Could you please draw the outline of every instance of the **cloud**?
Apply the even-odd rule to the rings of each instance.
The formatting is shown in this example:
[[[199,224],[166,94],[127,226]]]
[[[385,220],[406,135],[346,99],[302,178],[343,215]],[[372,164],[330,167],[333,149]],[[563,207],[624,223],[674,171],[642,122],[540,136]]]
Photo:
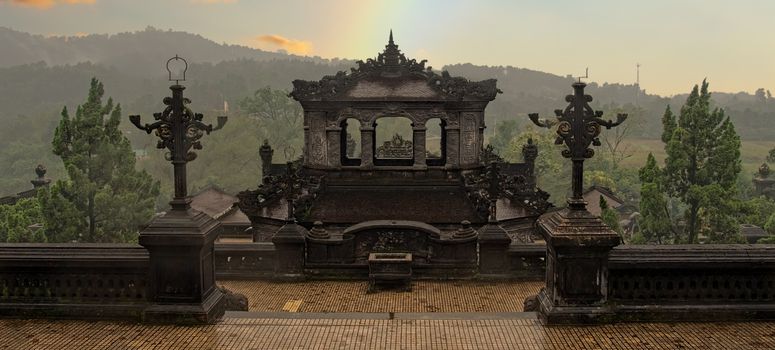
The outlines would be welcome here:
[[[12,5],[31,7],[44,10],[60,4],[70,5],[85,4],[94,4],[97,0],[0,0],[0,3],[9,3]]]
[[[262,35],[250,39],[251,45],[261,49],[270,50],[283,50],[293,54],[308,55],[312,53],[313,49],[312,43],[305,41],[286,38],[282,36],[273,34],[271,35]]]
[[[191,0],[192,3],[203,4],[230,4],[235,3],[239,0]]]

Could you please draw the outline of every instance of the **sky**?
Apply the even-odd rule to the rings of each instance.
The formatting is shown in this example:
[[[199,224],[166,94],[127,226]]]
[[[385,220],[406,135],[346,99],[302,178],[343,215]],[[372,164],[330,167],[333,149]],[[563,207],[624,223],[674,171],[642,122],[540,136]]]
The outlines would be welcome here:
[[[239,44],[272,51],[278,50],[327,58],[366,59],[383,50],[390,28],[394,31],[395,41],[409,58],[428,59],[428,64],[438,69],[447,64],[466,63],[520,67],[562,75],[580,76],[589,67],[590,81],[633,84],[636,79],[636,65],[640,64],[640,86],[651,94],[670,95],[689,92],[692,86],[707,78],[713,91],[752,92],[758,88],[775,90],[775,0],[651,0],[645,1],[623,0],[537,0],[533,1],[511,0],[281,0],[0,0],[0,26],[42,35],[81,35],[89,33],[107,34],[143,30],[148,26],[196,33],[220,43]]]

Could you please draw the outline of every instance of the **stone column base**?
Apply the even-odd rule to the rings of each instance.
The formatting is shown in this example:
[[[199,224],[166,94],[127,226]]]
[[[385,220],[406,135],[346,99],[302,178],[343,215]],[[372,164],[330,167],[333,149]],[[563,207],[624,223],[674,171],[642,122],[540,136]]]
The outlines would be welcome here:
[[[583,324],[610,323],[615,318],[615,312],[611,307],[603,305],[577,305],[561,306],[553,305],[551,300],[546,294],[546,290],[542,289],[537,296],[538,302],[538,314],[540,321],[544,324],[552,325],[563,324],[569,325],[574,324]]]
[[[145,309],[143,313],[143,321],[150,323],[183,324],[209,324],[214,323],[221,319],[225,312],[225,300],[224,295],[219,288],[214,288],[212,292],[200,303],[154,304]]]

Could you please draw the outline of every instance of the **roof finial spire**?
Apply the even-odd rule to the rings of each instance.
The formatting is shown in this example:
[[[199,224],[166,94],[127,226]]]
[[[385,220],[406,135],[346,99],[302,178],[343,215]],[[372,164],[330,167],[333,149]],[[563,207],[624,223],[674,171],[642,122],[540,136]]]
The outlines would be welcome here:
[[[393,35],[392,28],[390,30],[389,41],[389,45],[394,45]]]

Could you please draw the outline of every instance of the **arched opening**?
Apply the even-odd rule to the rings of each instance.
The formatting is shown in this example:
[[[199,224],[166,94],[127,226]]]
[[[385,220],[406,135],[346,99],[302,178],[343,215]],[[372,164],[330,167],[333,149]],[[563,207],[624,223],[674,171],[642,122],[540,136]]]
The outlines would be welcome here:
[[[383,117],[374,122],[375,131],[374,144],[374,165],[399,166],[412,166],[414,161],[413,134],[412,121],[405,117]]]
[[[446,157],[446,134],[445,130],[446,124],[441,118],[431,118],[426,123],[426,134],[425,138],[426,162],[427,166],[441,166],[445,165]]]
[[[347,118],[340,124],[341,130],[340,136],[341,164],[343,166],[359,166],[361,163],[361,124],[359,120],[352,118]]]

